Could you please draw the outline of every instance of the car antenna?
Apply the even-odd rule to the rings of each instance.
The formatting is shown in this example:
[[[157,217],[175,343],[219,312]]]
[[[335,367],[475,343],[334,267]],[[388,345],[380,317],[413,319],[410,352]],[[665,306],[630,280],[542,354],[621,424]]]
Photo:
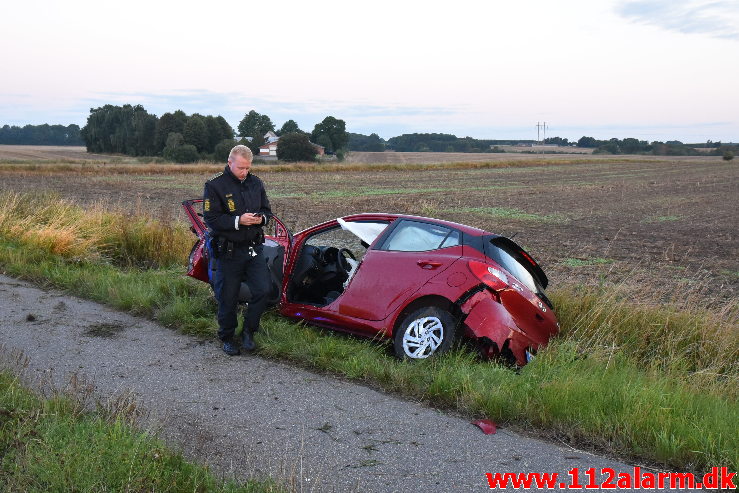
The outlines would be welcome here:
[[[519,232],[514,232],[509,238],[509,239],[513,239]]]

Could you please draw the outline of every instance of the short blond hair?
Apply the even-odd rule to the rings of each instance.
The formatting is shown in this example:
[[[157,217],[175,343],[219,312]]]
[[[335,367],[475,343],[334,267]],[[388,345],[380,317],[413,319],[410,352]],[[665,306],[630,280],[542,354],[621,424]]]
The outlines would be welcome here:
[[[239,155],[244,158],[251,162],[253,159],[253,154],[250,148],[244,145],[239,144],[233,147],[230,152],[228,159],[230,160],[235,155]]]

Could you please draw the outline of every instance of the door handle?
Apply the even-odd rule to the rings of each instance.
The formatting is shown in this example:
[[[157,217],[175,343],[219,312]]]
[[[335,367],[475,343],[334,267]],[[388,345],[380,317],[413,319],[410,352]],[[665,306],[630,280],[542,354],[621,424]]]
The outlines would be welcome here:
[[[424,269],[429,269],[427,270],[435,269],[443,264],[441,262],[437,262],[425,260],[417,260],[417,265]]]

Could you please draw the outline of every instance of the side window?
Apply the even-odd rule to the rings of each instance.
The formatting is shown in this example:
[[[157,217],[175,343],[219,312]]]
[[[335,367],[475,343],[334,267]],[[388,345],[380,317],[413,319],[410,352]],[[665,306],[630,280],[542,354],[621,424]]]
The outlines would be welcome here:
[[[421,222],[405,220],[398,225],[384,243],[381,249],[389,251],[427,251],[451,247],[459,245],[461,236],[458,231],[442,226]]]

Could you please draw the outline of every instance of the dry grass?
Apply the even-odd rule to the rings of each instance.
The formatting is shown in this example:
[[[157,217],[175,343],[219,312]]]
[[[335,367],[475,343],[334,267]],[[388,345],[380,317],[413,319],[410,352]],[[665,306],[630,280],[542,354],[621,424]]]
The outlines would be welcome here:
[[[132,214],[111,208],[106,204],[98,203],[84,209],[78,205],[53,195],[46,195],[39,199],[19,193],[2,193],[0,197],[0,236],[26,244],[65,258],[91,260],[105,257],[123,265],[164,265],[181,264],[187,256],[193,237],[183,223],[162,222],[140,214]]]

